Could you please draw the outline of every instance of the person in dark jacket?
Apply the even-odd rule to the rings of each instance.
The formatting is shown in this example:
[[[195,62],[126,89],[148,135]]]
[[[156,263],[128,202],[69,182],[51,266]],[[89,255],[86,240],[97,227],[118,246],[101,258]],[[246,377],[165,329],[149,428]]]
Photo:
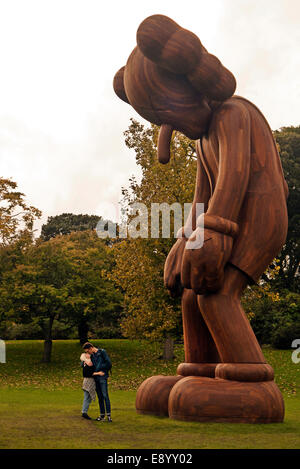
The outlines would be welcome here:
[[[94,367],[93,375],[95,380],[96,392],[98,397],[100,412],[100,416],[95,420],[100,421],[105,421],[105,410],[106,412],[108,422],[112,422],[111,415],[111,406],[109,397],[108,392],[108,384],[107,382],[109,375],[108,373],[111,366],[109,358],[105,350],[97,348],[89,342],[88,342],[83,345],[83,349],[90,354],[92,363]]]

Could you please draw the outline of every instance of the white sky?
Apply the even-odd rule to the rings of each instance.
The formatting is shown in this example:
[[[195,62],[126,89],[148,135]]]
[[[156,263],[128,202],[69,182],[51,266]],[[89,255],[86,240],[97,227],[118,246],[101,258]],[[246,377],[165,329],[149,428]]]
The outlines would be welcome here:
[[[196,33],[208,51],[214,54],[234,73],[238,84],[237,93],[253,101],[265,115],[273,129],[290,125],[299,125],[299,39],[300,0],[153,0],[149,1],[61,0],[0,0],[0,176],[12,178],[26,195],[27,202],[42,210],[44,216],[36,225],[38,230],[48,217],[65,212],[97,214],[116,218],[107,208],[108,204],[117,204],[121,196],[121,187],[127,185],[130,175],[139,173],[134,154],[125,147],[123,132],[128,128],[131,116],[142,121],[132,108],[118,99],[111,88],[114,73],[126,63],[129,54],[135,45],[136,30],[142,20],[153,13],[167,14],[182,26]]]

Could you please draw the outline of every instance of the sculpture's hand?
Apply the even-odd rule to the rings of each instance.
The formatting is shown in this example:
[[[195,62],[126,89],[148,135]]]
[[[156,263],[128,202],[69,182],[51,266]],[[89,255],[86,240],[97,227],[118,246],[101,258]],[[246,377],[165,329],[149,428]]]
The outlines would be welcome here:
[[[216,291],[220,289],[223,283],[225,266],[229,259],[231,254],[233,243],[233,236],[237,236],[238,227],[234,222],[217,217],[206,215],[204,225],[204,234],[202,247],[197,247],[195,240],[201,240],[201,228],[199,226],[200,222],[196,222],[198,226],[191,236],[186,244],[183,256],[181,270],[181,278],[182,284],[185,288],[192,289],[197,294],[203,294]]]
[[[182,293],[181,274],[181,269],[182,259],[187,239],[188,238],[183,237],[179,238],[173,246],[168,255],[165,263],[164,272],[164,283],[166,287],[170,293],[172,297],[178,296]]]

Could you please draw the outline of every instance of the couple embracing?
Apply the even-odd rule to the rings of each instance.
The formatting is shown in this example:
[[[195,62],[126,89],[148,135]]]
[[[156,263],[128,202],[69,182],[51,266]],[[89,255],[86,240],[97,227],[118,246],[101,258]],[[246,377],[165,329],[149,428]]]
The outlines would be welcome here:
[[[88,414],[89,405],[93,399],[94,401],[97,393],[100,411],[100,416],[95,420],[100,421],[104,421],[106,412],[108,422],[112,422],[111,415],[111,407],[108,392],[108,387],[107,382],[109,375],[108,373],[111,368],[111,362],[108,355],[104,349],[99,349],[89,342],[86,342],[83,346],[84,352],[80,357],[81,363],[83,370],[83,384],[82,388],[84,392],[84,397],[82,409],[82,417],[86,419],[91,419]]]

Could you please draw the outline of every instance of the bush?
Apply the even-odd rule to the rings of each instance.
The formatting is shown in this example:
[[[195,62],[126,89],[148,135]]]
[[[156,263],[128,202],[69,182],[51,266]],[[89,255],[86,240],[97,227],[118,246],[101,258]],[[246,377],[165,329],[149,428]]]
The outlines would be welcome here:
[[[0,331],[1,338],[5,340],[44,340],[44,337],[42,329],[36,322],[32,322],[25,324],[16,323],[7,321],[1,328]],[[73,327],[71,328],[55,320],[53,324],[52,335],[53,339],[69,339],[78,338],[77,329]]]
[[[64,324],[58,321],[54,320],[52,332],[52,338],[55,339],[61,340],[62,339],[71,339],[78,338],[78,332],[76,327],[71,327]]]
[[[283,326],[280,327],[273,333],[272,338],[271,345],[276,348],[279,349],[290,349],[292,344],[293,340],[298,339],[300,339],[300,322],[297,323],[293,325]]]
[[[259,343],[272,345],[279,348],[290,348],[292,341],[298,333],[298,326],[300,323],[300,295],[286,290],[275,293],[267,289],[263,289],[258,287],[253,287],[247,291],[242,300],[243,304],[251,325]]]
[[[123,336],[120,328],[116,326],[104,326],[102,327],[98,325],[94,326],[96,327],[91,327],[90,330],[89,335],[88,333],[89,338],[94,339],[98,338],[103,339],[120,339],[124,338]]]
[[[27,324],[19,324],[7,322],[5,326],[7,327],[1,331],[2,337],[6,340],[21,340],[23,339],[38,340],[43,338],[41,329],[39,325],[31,323]]]

